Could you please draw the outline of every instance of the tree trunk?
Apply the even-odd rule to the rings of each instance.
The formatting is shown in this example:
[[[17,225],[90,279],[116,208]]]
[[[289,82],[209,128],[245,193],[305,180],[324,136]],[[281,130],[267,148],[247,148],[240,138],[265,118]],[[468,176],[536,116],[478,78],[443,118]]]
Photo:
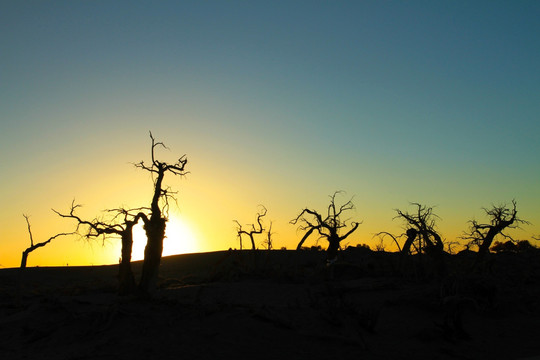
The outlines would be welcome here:
[[[160,164],[159,169],[154,188],[154,193],[151,204],[151,215],[149,220],[145,221],[144,227],[147,237],[147,244],[145,248],[145,253],[141,278],[139,286],[139,290],[145,295],[149,295],[155,291],[157,284],[159,269],[163,247],[163,242],[165,234],[166,219],[161,217],[161,210],[159,207],[159,200],[162,192],[161,188],[165,170],[164,165]]]
[[[132,293],[135,291],[136,287],[134,276],[131,267],[131,256],[133,243],[132,228],[128,227],[121,235],[122,244],[121,257],[121,261],[119,267],[119,294],[124,295]]]
[[[440,236],[434,231],[430,231],[430,233],[433,237],[435,241],[435,242],[434,246],[437,252],[442,253],[444,252],[444,244]]]
[[[27,258],[30,251],[29,252],[27,248],[27,250],[23,251],[22,255],[20,268],[26,268],[27,264]]]
[[[144,226],[147,237],[147,244],[145,248],[145,254],[141,278],[139,288],[143,294],[151,294],[156,290],[160,263],[163,247],[163,243],[165,232],[166,221],[164,218],[152,216],[149,222]]]
[[[417,235],[417,231],[414,229],[411,228],[407,230],[406,235],[407,233],[407,238],[403,247],[401,251],[402,254],[407,255],[410,253],[410,249]]]
[[[479,258],[483,258],[485,254],[489,253],[489,250],[494,238],[500,231],[500,230],[495,227],[491,227],[486,235],[479,248],[478,255]]]
[[[337,259],[337,255],[339,247],[339,242],[340,244],[339,238],[330,237],[329,239],[328,237],[329,245],[327,251],[327,260],[330,261]]]

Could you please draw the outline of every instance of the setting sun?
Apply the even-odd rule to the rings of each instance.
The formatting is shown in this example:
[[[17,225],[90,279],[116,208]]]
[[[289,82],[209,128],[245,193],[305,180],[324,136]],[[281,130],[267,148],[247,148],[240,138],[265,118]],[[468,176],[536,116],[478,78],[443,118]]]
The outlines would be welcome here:
[[[177,216],[172,216],[167,223],[162,255],[166,256],[187,253],[192,253],[198,251],[196,236],[188,224],[182,219]],[[133,241],[132,260],[142,260],[144,257],[144,251],[147,239],[141,222],[133,228]]]

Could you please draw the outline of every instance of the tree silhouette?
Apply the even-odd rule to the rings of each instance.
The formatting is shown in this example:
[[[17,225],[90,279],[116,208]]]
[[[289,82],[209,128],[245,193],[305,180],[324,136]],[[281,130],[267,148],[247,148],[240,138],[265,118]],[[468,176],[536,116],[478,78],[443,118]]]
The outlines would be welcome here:
[[[274,233],[272,231],[272,221],[270,221],[269,227],[267,232],[267,236],[265,240],[263,240],[263,246],[265,246],[267,250],[272,250],[273,248],[273,242],[272,235],[274,235]]]
[[[251,229],[249,232],[242,229],[242,225],[236,220],[232,220],[237,223],[237,235],[239,239],[240,243],[240,250],[242,250],[242,235],[247,235],[251,242],[253,250],[256,250],[255,240],[253,235],[260,234],[265,230],[262,225],[261,220],[267,213],[267,209],[261,204],[261,210],[257,214],[257,221],[256,219],[257,227],[255,224],[251,224]]]
[[[319,234],[319,238],[325,238],[329,243],[327,251],[327,255],[328,261],[335,261],[341,242],[354,232],[358,227],[361,222],[351,222],[351,228],[343,235],[339,235],[340,231],[348,226],[347,223],[348,220],[342,220],[342,215],[346,212],[355,209],[351,199],[338,208],[335,203],[335,196],[342,192],[336,191],[330,198],[330,203],[327,209],[327,213],[324,218],[319,212],[305,207],[296,218],[289,222],[294,225],[299,224],[299,229],[306,232],[297,246],[297,250],[301,249],[303,244],[311,234],[316,230]]]
[[[87,238],[103,236],[104,241],[107,236],[113,235],[120,236],[121,240],[121,258],[119,268],[119,293],[123,295],[133,293],[136,288],[134,276],[131,267],[131,257],[133,242],[133,228],[142,217],[146,215],[141,211],[145,208],[129,209],[119,208],[117,209],[105,210],[109,213],[113,214],[112,218],[108,221],[96,219],[90,221],[84,220],[75,214],[76,209],[82,206],[73,201],[70,210],[69,214],[63,214],[53,209],[59,216],[66,218],[71,218],[77,220],[77,233],[82,225],[86,226],[86,234],[80,234]]]
[[[169,164],[155,159],[155,151],[157,147],[162,147],[168,149],[162,142],[156,142],[150,131],[151,145],[151,163],[147,164],[143,161],[134,165],[146,171],[150,172],[153,178],[153,194],[150,206],[150,216],[144,214],[140,216],[144,222],[144,227],[147,237],[147,243],[145,249],[142,273],[139,288],[143,294],[150,294],[156,288],[161,258],[162,254],[166,223],[168,219],[169,200],[176,200],[172,191],[168,187],[164,188],[163,180],[166,173],[170,173],[174,175],[183,176],[187,174],[185,170],[187,163],[187,159],[185,155],[181,156],[174,164]]]
[[[440,219],[433,211],[434,208],[416,203],[411,203],[417,208],[415,212],[406,212],[396,209],[397,215],[395,218],[400,218],[404,220],[406,225],[406,233],[407,238],[401,252],[404,255],[412,254],[412,247],[419,256],[416,264],[418,275],[424,276],[425,266],[422,260],[422,254],[427,254],[431,261],[431,267],[437,277],[444,278],[447,272],[444,254],[444,244],[441,237],[436,230],[436,220]]]
[[[416,212],[404,212],[396,208],[397,216],[394,218],[402,218],[406,223],[407,229],[406,231],[407,239],[402,249],[402,253],[406,254],[410,253],[416,239],[418,245],[416,247],[418,253],[425,252],[433,252],[442,253],[444,250],[444,245],[442,239],[435,229],[436,225],[436,221],[439,217],[433,213],[433,208],[417,203],[411,203],[417,207]]]
[[[499,235],[509,240],[514,241],[512,237],[502,232],[506,229],[520,228],[520,224],[528,224],[530,223],[517,217],[517,204],[515,200],[512,200],[512,208],[505,204],[497,206],[493,205],[490,209],[484,208],[483,209],[489,218],[489,223],[480,223],[475,220],[470,220],[469,222],[470,226],[468,231],[464,232],[463,239],[469,240],[469,244],[478,246],[478,260],[482,260],[489,250],[495,237]]]
[[[26,268],[28,255],[32,252],[41,247],[43,247],[48,244],[53,240],[61,236],[71,235],[75,233],[71,232],[72,233],[59,233],[53,236],[42,242],[34,243],[34,240],[28,215],[22,214],[26,221],[30,240],[30,247],[24,250],[22,254],[20,269]]]

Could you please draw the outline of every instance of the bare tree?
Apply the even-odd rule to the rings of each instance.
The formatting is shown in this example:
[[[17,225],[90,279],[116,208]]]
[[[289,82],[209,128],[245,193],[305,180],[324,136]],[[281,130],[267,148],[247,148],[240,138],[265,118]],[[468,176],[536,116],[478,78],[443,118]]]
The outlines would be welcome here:
[[[149,294],[156,288],[160,263],[162,254],[166,223],[168,219],[169,200],[176,201],[174,192],[164,186],[163,181],[166,173],[171,173],[172,175],[183,176],[187,174],[185,168],[187,164],[187,159],[185,155],[181,156],[174,164],[170,164],[157,160],[155,156],[155,151],[157,147],[168,148],[161,142],[156,142],[150,131],[151,145],[151,163],[147,164],[143,161],[134,165],[146,171],[150,172],[153,178],[153,185],[154,189],[150,207],[150,216],[142,215],[141,217],[144,222],[144,227],[147,237],[141,280],[139,286],[142,293]]]
[[[27,225],[30,241],[30,247],[24,250],[22,254],[20,269],[26,268],[28,255],[35,250],[48,244],[53,240],[61,236],[71,235],[75,234],[73,232],[69,233],[59,233],[49,238],[45,241],[35,243],[31,229],[31,226],[29,220],[29,216],[23,213],[23,217],[25,218]]]
[[[404,255],[411,254],[413,249],[419,256],[416,263],[416,267],[417,275],[424,277],[425,265],[429,265],[427,269],[432,269],[437,277],[443,279],[447,273],[447,268],[444,255],[444,244],[441,237],[436,230],[436,220],[440,219],[433,211],[434,208],[416,203],[411,204],[417,207],[415,212],[406,212],[396,209],[397,215],[395,218],[399,218],[405,221],[406,233],[407,238],[401,252]],[[429,258],[428,263],[424,264],[421,255],[425,253]]]
[[[267,234],[267,236],[265,240],[263,242],[263,247],[264,245],[267,249],[268,250],[272,250],[273,248],[273,242],[272,235],[274,235],[274,233],[272,231],[272,227],[273,223],[271,222],[270,222],[268,230],[266,234]]]
[[[86,233],[80,234],[87,238],[98,237],[102,236],[104,241],[107,236],[120,236],[121,240],[121,258],[119,268],[119,294],[129,294],[135,292],[136,286],[134,276],[131,267],[131,257],[133,242],[133,228],[142,217],[146,216],[142,210],[148,210],[144,208],[131,209],[127,210],[123,208],[106,210],[109,213],[114,214],[110,220],[94,219],[90,221],[84,220],[75,214],[76,209],[82,206],[73,201],[70,210],[69,214],[63,214],[53,209],[59,216],[66,218],[71,218],[77,220],[77,232],[80,232],[80,225],[86,226]]]
[[[232,220],[237,223],[237,235],[239,239],[240,243],[240,248],[242,251],[242,235],[247,235],[251,242],[253,250],[256,250],[255,240],[254,239],[254,235],[258,234],[262,234],[265,229],[264,229],[262,225],[261,220],[267,213],[267,209],[261,204],[261,210],[257,214],[256,224],[251,224],[251,230],[247,231],[242,229],[242,225],[236,220]]]
[[[521,219],[517,216],[517,204],[515,200],[512,200],[512,208],[505,204],[497,206],[493,205],[490,209],[484,208],[483,209],[489,218],[489,223],[480,223],[475,220],[470,220],[469,222],[470,226],[468,231],[464,232],[463,239],[468,240],[470,244],[478,246],[478,260],[480,260],[488,253],[493,241],[496,236],[501,236],[509,240],[514,241],[512,237],[504,233],[503,230],[510,229],[519,228],[521,224],[529,224],[529,222]]]
[[[318,212],[308,208],[304,208],[296,218],[289,222],[294,225],[299,224],[299,229],[306,232],[297,246],[297,250],[301,249],[303,244],[314,231],[318,231],[319,237],[327,240],[329,244],[327,251],[327,257],[329,261],[334,261],[337,257],[337,253],[340,247],[340,242],[344,240],[356,230],[361,222],[351,222],[351,228],[343,235],[339,235],[340,231],[348,226],[347,219],[343,220],[342,215],[346,212],[355,209],[351,199],[338,208],[335,203],[335,196],[342,192],[336,191],[330,198],[330,203],[325,217]]]
[[[401,251],[406,254],[410,252],[415,240],[417,240],[418,245],[416,247],[419,253],[427,251],[442,253],[444,250],[444,245],[442,239],[435,229],[436,225],[436,219],[440,219],[437,215],[433,213],[433,208],[417,203],[411,203],[417,207],[416,212],[404,212],[396,208],[397,215],[396,218],[401,218],[405,220],[407,225],[407,239]]]

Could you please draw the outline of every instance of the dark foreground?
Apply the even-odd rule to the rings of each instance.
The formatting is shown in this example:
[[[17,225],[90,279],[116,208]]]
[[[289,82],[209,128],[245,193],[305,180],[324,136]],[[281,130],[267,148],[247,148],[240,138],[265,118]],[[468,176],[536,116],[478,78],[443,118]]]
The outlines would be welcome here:
[[[343,253],[342,261],[332,268],[324,267],[324,253],[312,251],[228,252],[182,255],[163,258],[160,289],[151,300],[116,296],[115,291],[117,266],[53,268],[29,268],[21,276],[16,268],[0,270],[0,359],[381,359],[518,359],[540,357],[540,256],[536,254],[498,254],[483,268],[473,273],[468,270],[472,260],[466,256],[446,257],[447,273],[443,278],[432,275],[432,264],[409,259],[400,263],[397,254],[367,252],[355,249]],[[135,273],[139,273],[141,264],[135,264]]]

